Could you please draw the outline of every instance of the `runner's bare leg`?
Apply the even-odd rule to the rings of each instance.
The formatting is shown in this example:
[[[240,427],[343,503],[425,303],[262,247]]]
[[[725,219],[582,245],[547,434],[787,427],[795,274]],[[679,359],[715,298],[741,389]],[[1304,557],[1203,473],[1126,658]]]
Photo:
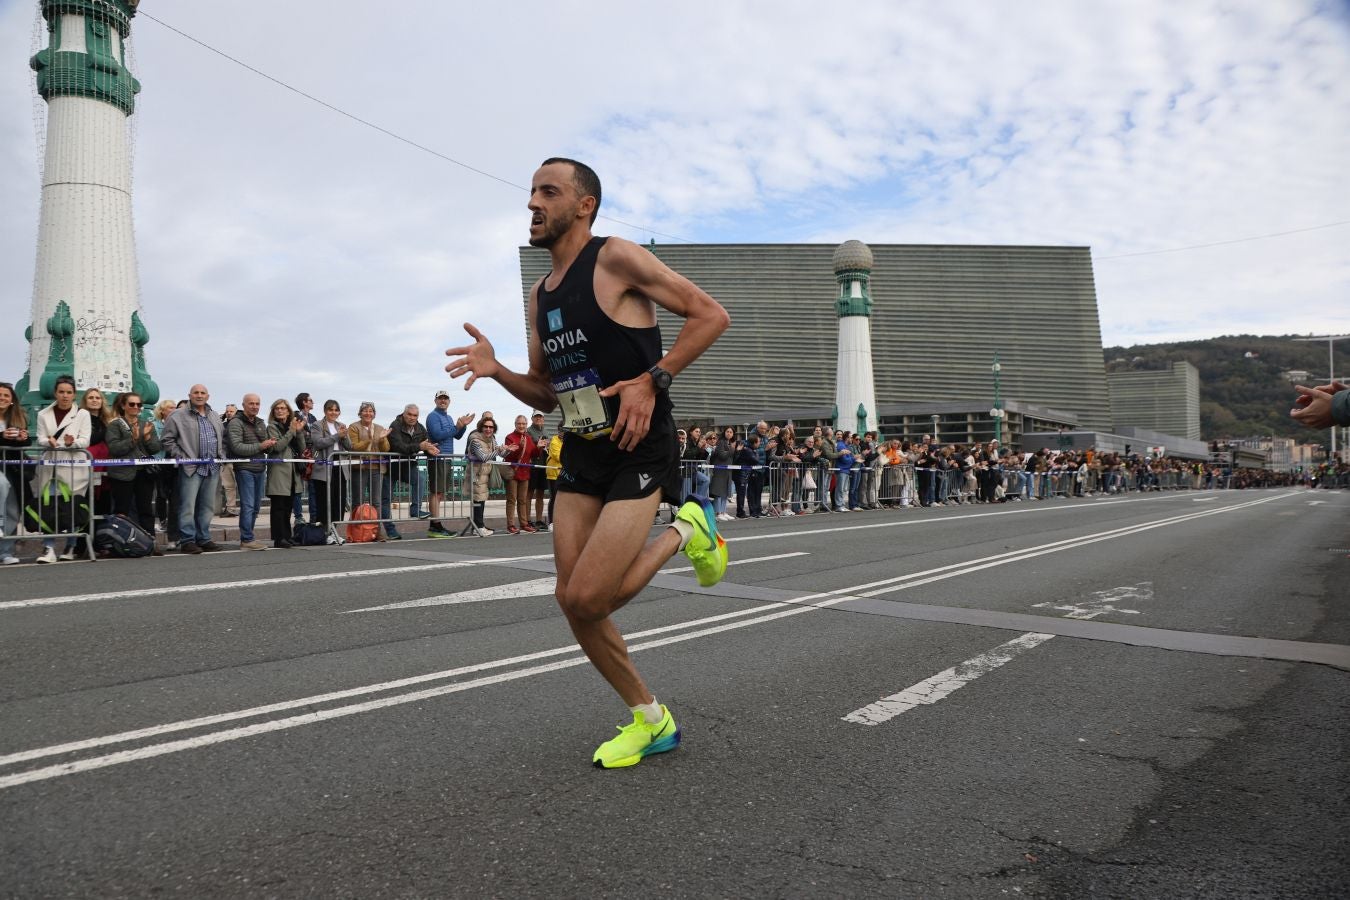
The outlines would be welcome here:
[[[659,491],[645,498],[603,504],[599,497],[559,491],[555,501],[553,539],[558,582],[555,594],[577,641],[592,663],[629,707],[651,702],[653,698],[631,661],[624,640],[609,616],[645,587],[663,564],[679,550],[679,535],[672,529],[663,529],[655,539],[647,540],[653,516],[661,500]]]

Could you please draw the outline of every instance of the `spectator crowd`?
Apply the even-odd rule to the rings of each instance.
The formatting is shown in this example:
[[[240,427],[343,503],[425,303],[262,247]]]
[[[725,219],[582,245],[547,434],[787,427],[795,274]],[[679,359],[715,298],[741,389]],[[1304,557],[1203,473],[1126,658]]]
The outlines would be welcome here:
[[[9,384],[0,383],[0,564],[15,565],[19,525],[40,532],[29,510],[59,494],[89,497],[93,517],[126,516],[148,535],[163,534],[165,548],[190,555],[220,551],[210,529],[215,518],[237,518],[240,548],[248,551],[341,541],[341,525],[365,530],[365,540],[401,540],[398,524],[427,519],[427,536],[491,535],[485,515],[489,497],[505,496],[505,532],[530,533],[551,528],[554,483],[560,470],[561,437],[540,412],[517,416],[504,436],[491,412],[450,415],[450,393],[439,389],[424,420],[418,404],[409,404],[384,425],[373,403],[359,403],[355,421],[345,421],[338,401],[328,399],[318,409],[309,393],[274,400],[264,411],[258,393],[216,411],[205,385],[194,385],[182,401],[163,400],[150,412],[135,392],[123,392],[111,404],[96,387],[78,393],[73,379],[63,375],[55,384],[55,401],[29,423]],[[751,430],[682,428],[677,433],[683,492],[708,495],[720,520],[976,503],[1032,502],[1150,490],[1264,487],[1296,483],[1346,486],[1350,473],[1342,463],[1298,476],[1177,459],[1078,450],[1011,452],[996,441],[980,444],[900,441],[817,426],[803,429],[760,422]],[[87,555],[81,527],[46,529],[38,564]],[[269,542],[260,541],[257,526],[266,497]],[[401,517],[393,515],[396,491],[407,500]],[[467,503],[467,512],[450,512],[446,502]],[[449,526],[450,518],[467,520],[459,533]]]

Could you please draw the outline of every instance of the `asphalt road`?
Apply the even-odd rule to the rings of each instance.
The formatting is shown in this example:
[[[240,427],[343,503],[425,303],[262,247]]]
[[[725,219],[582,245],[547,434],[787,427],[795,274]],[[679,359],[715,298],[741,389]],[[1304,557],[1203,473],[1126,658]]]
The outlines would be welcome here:
[[[734,565],[717,589],[699,590],[679,558],[617,617],[640,669],[683,727],[683,746],[625,771],[594,770],[589,754],[628,713],[575,649],[549,592],[550,537],[541,534],[17,568],[0,572],[0,892],[8,897],[1002,897],[1336,897],[1350,892],[1350,493],[1275,490],[1139,496],[761,520],[728,525]]]

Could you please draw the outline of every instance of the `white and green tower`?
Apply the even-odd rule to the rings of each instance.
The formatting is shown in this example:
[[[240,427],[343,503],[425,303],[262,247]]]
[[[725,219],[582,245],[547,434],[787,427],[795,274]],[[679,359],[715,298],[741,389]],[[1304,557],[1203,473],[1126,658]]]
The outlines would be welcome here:
[[[132,389],[141,394],[148,410],[158,398],[159,390],[145,369],[144,347],[149,337],[140,315],[139,288],[132,215],[132,169],[130,123],[140,85],[129,70],[127,57],[130,23],[140,0],[40,0],[39,9],[45,23],[47,45],[31,59],[37,91],[47,107],[41,177],[41,207],[30,323],[26,335],[29,342],[28,370],[16,387],[21,402],[30,409],[52,402],[55,378],[72,374],[79,389],[97,387],[111,395]]]
[[[835,402],[835,428],[860,433],[877,430],[878,425],[873,370],[870,328],[870,319],[873,303],[870,293],[870,274],[873,264],[873,253],[867,245],[858,240],[849,240],[839,246],[833,254],[833,267],[839,287],[836,304],[839,321]]]

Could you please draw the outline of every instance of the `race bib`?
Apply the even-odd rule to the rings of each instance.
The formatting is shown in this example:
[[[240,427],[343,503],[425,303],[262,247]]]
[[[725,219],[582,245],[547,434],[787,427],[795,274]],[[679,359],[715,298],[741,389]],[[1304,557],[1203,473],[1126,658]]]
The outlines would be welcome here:
[[[613,423],[600,392],[602,386],[598,372],[593,368],[552,379],[552,384],[559,402],[563,418],[562,430],[591,438],[610,433]]]

